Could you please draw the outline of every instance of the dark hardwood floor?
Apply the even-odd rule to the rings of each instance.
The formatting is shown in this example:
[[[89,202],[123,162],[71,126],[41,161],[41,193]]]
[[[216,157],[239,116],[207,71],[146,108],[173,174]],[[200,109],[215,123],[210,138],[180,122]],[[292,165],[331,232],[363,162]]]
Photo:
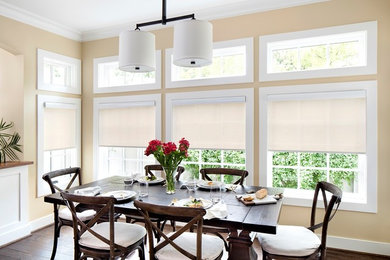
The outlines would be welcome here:
[[[33,233],[31,236],[4,247],[0,248],[0,260],[45,260],[50,259],[53,235],[53,227],[49,226]],[[69,260],[73,259],[73,235],[71,227],[63,227],[61,231],[61,237],[59,238],[56,259],[61,260]],[[334,249],[328,249],[327,254],[329,260],[351,260],[349,259],[358,260],[389,260],[390,256],[383,256],[366,254]],[[256,238],[255,240],[254,247],[257,253],[261,256],[261,248]],[[137,255],[134,255],[127,258],[129,260],[134,260],[138,259]],[[224,254],[223,260],[227,258],[227,254]],[[166,231],[169,232],[171,231],[168,226]]]

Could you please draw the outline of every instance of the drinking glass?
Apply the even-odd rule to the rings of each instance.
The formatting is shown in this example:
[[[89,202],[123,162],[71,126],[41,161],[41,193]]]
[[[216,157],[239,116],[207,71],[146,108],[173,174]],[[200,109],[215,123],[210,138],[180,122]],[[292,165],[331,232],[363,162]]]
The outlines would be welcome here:
[[[216,182],[216,185],[212,187],[210,187],[210,199],[214,205],[222,201],[222,184],[218,183],[218,185]]]
[[[195,192],[197,187],[197,180],[193,178],[191,178],[185,182],[186,187],[189,192]]]
[[[139,197],[147,197],[149,193],[149,189],[148,185],[149,186],[147,181],[146,180],[142,181],[144,180],[140,181],[139,182]]]

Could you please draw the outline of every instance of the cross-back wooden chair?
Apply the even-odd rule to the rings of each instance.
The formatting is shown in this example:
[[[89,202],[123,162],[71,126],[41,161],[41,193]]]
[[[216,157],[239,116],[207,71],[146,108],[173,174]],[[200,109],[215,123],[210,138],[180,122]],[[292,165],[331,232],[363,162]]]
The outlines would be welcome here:
[[[144,170],[145,168],[145,176],[149,176],[150,177],[155,176],[155,172],[158,171],[163,171],[163,167],[159,164],[154,164],[152,165],[145,165]],[[144,218],[140,216],[136,215],[126,215],[126,223],[144,222]],[[158,227],[162,229],[163,230],[165,226],[166,222],[166,219],[156,218],[152,218],[152,221],[156,222]],[[178,166],[177,171],[177,173],[175,177],[178,182],[179,180],[181,175],[185,170],[185,168],[181,166]],[[175,230],[175,222],[171,220],[171,225],[173,229],[174,232]],[[161,239],[160,238],[156,233],[157,240]]]
[[[200,171],[203,180],[213,181],[210,175],[217,175],[219,176],[224,175],[228,175],[240,177],[232,184],[239,185],[243,185],[245,178],[249,175],[248,171],[244,170],[227,168],[202,168]],[[220,228],[209,226],[204,226],[203,230],[205,232],[214,234],[222,239],[223,239],[226,251],[229,251],[229,247],[228,244],[224,238],[221,234],[222,233],[229,233],[229,230],[226,228]]]
[[[148,176],[155,176],[155,173],[152,172],[159,171],[163,171],[163,167],[159,164],[155,164],[153,165],[147,165],[144,167],[145,171],[145,175]],[[177,182],[178,181],[179,181],[181,175],[185,170],[185,168],[181,166],[178,166],[177,171],[177,173],[175,177]]]
[[[244,170],[227,168],[202,168],[200,171],[203,180],[213,181],[209,175],[225,175],[238,176],[239,178],[233,184],[239,185],[243,185],[245,179],[248,175],[248,171]]]
[[[157,259],[161,260],[184,259],[185,257],[196,260],[207,259],[221,259],[223,252],[223,241],[217,237],[203,234],[202,230],[203,224],[203,217],[207,212],[201,208],[194,208],[156,205],[135,200],[134,203],[135,207],[140,211],[145,220],[145,224],[148,234],[150,260]],[[190,218],[192,219],[185,225],[175,232],[164,234],[162,230],[149,218],[153,215],[159,215],[168,216],[182,220]],[[155,245],[153,237],[154,231],[158,233],[161,236],[162,240]],[[197,233],[185,232],[193,225],[197,225]]]
[[[124,259],[133,251],[137,249],[141,260],[145,260],[144,253],[144,238],[146,234],[145,228],[139,225],[120,222],[115,222],[114,211],[114,205],[117,201],[115,197],[88,196],[84,196],[61,192],[63,198],[72,215],[72,220],[74,235],[74,259],[86,259],[90,257],[94,259],[113,259],[117,257]],[[75,203],[81,203],[95,208],[97,211],[96,216],[86,223],[77,216],[76,211]],[[109,215],[109,222],[104,222],[98,223],[99,218],[106,215]]]
[[[68,189],[74,185],[81,185],[81,171],[80,167],[73,167],[54,171],[45,174],[41,177],[49,184],[52,194],[63,191]],[[54,237],[52,253],[51,258],[53,260],[55,257],[57,248],[58,240],[62,226],[68,226],[72,227],[73,223],[71,213],[67,207],[60,209],[60,205],[54,204]],[[77,216],[84,221],[87,221],[93,218],[96,213],[95,210],[85,210],[81,212],[77,212]],[[64,188],[58,187],[58,179],[66,177],[67,176],[71,177],[69,181]]]
[[[328,182],[319,182],[316,187],[313,200],[311,214],[310,226],[306,228],[302,226],[288,226],[280,225],[278,226],[276,235],[264,234],[258,234],[258,238],[262,248],[263,254],[263,259],[319,259],[323,260],[326,259],[326,245],[328,225],[331,219],[334,217],[341,202],[342,192],[340,188]],[[320,195],[321,193],[324,206],[324,214],[323,218],[319,218],[320,222],[316,223],[316,215],[318,208],[319,193]],[[317,228],[322,228],[321,237],[321,241],[314,232]],[[330,200],[328,201],[327,193],[331,194]]]

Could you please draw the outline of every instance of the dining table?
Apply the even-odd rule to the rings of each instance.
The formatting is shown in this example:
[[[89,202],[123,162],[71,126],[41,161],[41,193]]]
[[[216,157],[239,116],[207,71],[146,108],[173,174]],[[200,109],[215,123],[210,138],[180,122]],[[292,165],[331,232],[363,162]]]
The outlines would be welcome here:
[[[257,255],[252,246],[254,237],[256,232],[276,234],[278,221],[281,209],[283,199],[278,200],[274,204],[248,205],[243,203],[238,198],[249,193],[253,193],[264,187],[243,185],[237,185],[233,190],[223,189],[222,196],[222,201],[226,204],[227,210],[227,216],[223,218],[204,219],[204,225],[229,229],[229,234],[227,239],[229,244],[229,254],[228,259],[257,259]],[[149,193],[147,197],[141,197],[136,196],[123,200],[119,200],[115,205],[115,210],[117,213],[133,215],[140,214],[133,204],[134,199],[139,199],[145,202],[160,205],[173,205],[173,202],[191,197],[209,199],[211,190],[199,188],[194,192],[186,190],[184,183],[180,181],[176,183],[176,192],[173,194],[166,194],[164,183],[158,183],[154,185],[149,185]],[[132,185],[124,185],[125,176],[113,176],[98,180],[79,186],[68,189],[67,192],[73,193],[77,190],[89,187],[100,187],[102,194],[114,191],[129,190],[138,192],[139,186],[135,183]],[[65,203],[59,193],[44,196],[44,202],[64,205]],[[269,195],[280,193],[280,189],[266,188]],[[186,222],[185,218],[171,219]],[[163,217],[169,218],[168,215]]]

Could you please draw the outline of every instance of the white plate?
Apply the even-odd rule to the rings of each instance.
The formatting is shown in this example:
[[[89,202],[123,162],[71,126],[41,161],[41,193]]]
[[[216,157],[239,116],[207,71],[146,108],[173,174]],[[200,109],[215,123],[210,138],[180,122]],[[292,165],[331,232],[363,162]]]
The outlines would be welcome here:
[[[218,187],[221,186],[223,187],[224,183],[223,183],[219,181],[211,181],[201,180],[197,183],[198,187],[206,189],[213,189]]]
[[[181,199],[174,203],[174,206],[187,207],[191,207],[191,201],[192,201],[196,198],[187,198],[185,199]],[[206,199],[198,198],[196,199],[199,200],[202,202],[203,206],[201,206],[202,208],[207,209],[211,207],[213,205],[211,201]]]
[[[163,178],[159,177],[156,178],[158,179],[152,180],[148,180],[146,181],[150,184],[156,184],[161,183],[165,181]],[[142,178],[137,179],[138,182],[143,181],[147,180],[146,179],[146,177],[142,177]]]
[[[130,198],[136,196],[137,193],[135,191],[123,190],[116,190],[118,191],[113,191],[104,193],[99,195],[100,196],[112,196],[117,199],[119,199],[121,200]]]

